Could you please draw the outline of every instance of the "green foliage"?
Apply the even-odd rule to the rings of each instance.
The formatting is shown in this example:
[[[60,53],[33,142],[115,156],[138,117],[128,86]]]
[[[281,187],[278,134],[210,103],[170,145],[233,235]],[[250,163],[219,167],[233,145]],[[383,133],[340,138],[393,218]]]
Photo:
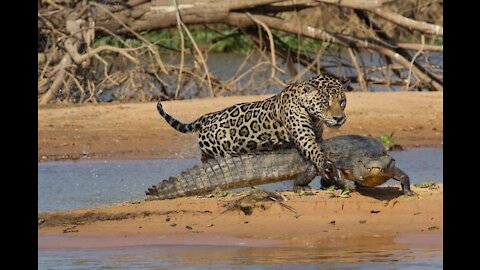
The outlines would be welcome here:
[[[394,145],[395,145],[395,143],[392,138],[394,134],[394,132],[389,133],[391,134],[384,134],[379,137],[379,138],[383,145],[384,143],[385,148],[388,149]]]
[[[443,37],[437,37],[433,40],[433,44],[436,45],[443,45]]]
[[[251,42],[244,36],[236,32],[236,30],[230,27],[220,27],[220,30],[202,27],[195,27],[190,30],[190,32],[195,42],[200,47],[207,47],[210,52],[218,53],[237,52],[245,52],[252,48]],[[160,51],[173,50],[181,50],[181,36],[177,29],[167,29],[165,30],[142,32],[140,34],[144,39],[153,44],[157,45]],[[110,45],[119,47],[123,47],[121,43],[113,37],[103,37],[94,42],[96,47],[103,45]],[[135,38],[128,38],[123,41],[133,47],[137,47],[141,46],[143,42],[139,39]],[[194,49],[193,43],[185,32],[183,34],[184,44],[185,48]]]
[[[336,50],[341,48],[339,45],[335,44],[328,43],[318,40],[312,38],[304,37],[300,37],[297,35],[290,33],[283,32],[278,30],[273,30],[272,33],[274,34],[284,43],[292,50],[304,50],[302,51],[313,53],[322,49],[331,50]]]
[[[143,38],[152,43],[158,45],[160,49],[169,49],[167,48],[179,50],[181,46],[180,45],[180,36],[177,31],[173,31],[168,29],[168,30],[159,31],[155,31],[145,32],[141,34]]]
[[[400,145],[396,144],[393,138],[394,134],[394,132],[389,133],[391,134],[384,134],[379,137],[380,141],[383,145],[387,151],[394,150],[401,150],[403,149]]]
[[[245,36],[241,35],[234,35],[234,36],[220,40],[212,45],[211,50],[213,52],[242,52],[242,53],[246,52],[252,48],[252,45],[250,41]]]
[[[437,186],[437,185],[434,180],[431,180],[427,181],[419,183],[415,183],[414,186],[418,188],[436,188]]]
[[[210,52],[217,53],[245,53],[253,48],[252,42],[236,28],[226,25],[216,25],[212,27],[201,26],[189,28],[192,36],[196,43],[201,47],[207,47]],[[271,31],[287,46],[292,50],[299,50],[312,53],[322,49],[340,49],[338,45],[323,42],[312,38],[300,37],[294,34],[284,32],[277,30]],[[181,46],[181,37],[177,29],[166,29],[164,30],[151,31],[139,33],[144,39],[158,46],[160,51],[171,50],[180,50]],[[100,38],[95,41],[94,46],[109,45],[117,47],[125,47],[114,37],[106,36]],[[123,40],[130,46],[135,47],[142,46],[142,41],[134,37],[129,37]],[[193,49],[193,44],[185,32],[183,32],[185,48],[189,48]]]
[[[339,196],[339,197],[346,198],[350,197],[350,188],[349,190],[348,186],[345,186]]]
[[[93,47],[97,47],[107,45],[118,47],[120,47],[120,43],[117,38],[110,36],[104,36],[94,41]]]
[[[324,190],[328,191],[332,191],[335,190],[336,186],[335,185],[331,185],[329,186]]]

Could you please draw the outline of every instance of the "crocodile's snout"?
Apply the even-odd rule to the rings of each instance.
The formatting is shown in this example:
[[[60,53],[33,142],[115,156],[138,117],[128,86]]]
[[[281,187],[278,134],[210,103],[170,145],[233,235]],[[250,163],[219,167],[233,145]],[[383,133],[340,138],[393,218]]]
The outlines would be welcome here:
[[[385,169],[375,166],[370,166],[372,167],[368,167],[367,170],[370,174],[377,174],[385,171],[383,170]]]
[[[382,184],[392,177],[393,173],[393,170],[395,166],[395,160],[388,156],[384,156],[380,158],[369,162],[368,162],[362,170],[361,176],[358,179],[360,184],[364,186],[369,186],[373,187]]]
[[[367,171],[371,174],[381,173],[385,173],[389,172],[394,168],[395,164],[395,160],[392,158],[388,156],[384,156],[377,160],[370,161],[367,166],[365,166]]]

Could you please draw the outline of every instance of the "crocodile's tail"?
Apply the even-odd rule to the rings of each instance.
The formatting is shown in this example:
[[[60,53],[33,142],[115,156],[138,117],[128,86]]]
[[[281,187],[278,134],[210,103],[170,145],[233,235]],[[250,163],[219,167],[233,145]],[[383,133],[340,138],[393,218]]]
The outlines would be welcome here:
[[[269,183],[278,182],[294,177],[305,170],[305,164],[296,151],[288,151],[282,155],[281,153],[257,154],[250,154],[235,156],[218,157],[214,159],[209,159],[205,162],[187,169],[168,179],[162,181],[158,184],[153,186],[146,191],[147,200],[164,199],[171,199],[184,196],[201,195],[208,194],[218,188],[225,190],[247,187]]]
[[[194,121],[190,123],[186,124],[182,123],[179,121],[173,118],[172,116],[165,112],[161,104],[161,103],[160,99],[157,104],[157,109],[159,113],[168,123],[171,126],[175,129],[183,133],[194,132],[198,130],[201,126],[201,122],[203,118],[204,117],[201,117]]]

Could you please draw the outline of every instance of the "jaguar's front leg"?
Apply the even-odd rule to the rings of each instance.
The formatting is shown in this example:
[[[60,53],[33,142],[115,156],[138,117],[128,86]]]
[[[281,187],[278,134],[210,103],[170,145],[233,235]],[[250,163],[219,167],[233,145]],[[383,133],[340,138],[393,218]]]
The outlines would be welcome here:
[[[312,124],[309,115],[305,112],[299,113],[298,117],[294,119],[288,119],[286,125],[287,131],[291,139],[301,154],[314,164],[320,176],[327,177],[328,172],[335,172],[336,170],[332,161],[329,160],[325,154],[321,146],[316,140],[316,136],[312,128]]]

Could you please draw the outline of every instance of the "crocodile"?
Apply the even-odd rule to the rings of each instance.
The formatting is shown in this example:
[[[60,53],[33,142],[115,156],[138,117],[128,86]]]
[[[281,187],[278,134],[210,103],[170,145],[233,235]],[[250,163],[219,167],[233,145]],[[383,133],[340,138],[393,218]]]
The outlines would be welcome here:
[[[294,191],[310,188],[309,183],[319,174],[315,166],[307,160],[294,148],[285,148],[273,151],[244,154],[236,156],[227,156],[208,159],[205,162],[187,169],[168,179],[161,181],[158,185],[154,185],[146,191],[147,200],[158,199],[170,199],[184,196],[201,195],[207,194],[218,188],[225,190],[240,188],[294,179]],[[320,142],[326,150],[327,155],[337,168],[336,172],[330,172],[328,177],[335,180],[340,186],[344,186],[346,179],[354,181],[356,186],[374,187],[382,184],[392,178],[400,182],[404,195],[415,195],[410,189],[410,177],[395,165],[395,161],[387,152],[381,142],[372,137],[356,135],[342,135],[329,138]]]

